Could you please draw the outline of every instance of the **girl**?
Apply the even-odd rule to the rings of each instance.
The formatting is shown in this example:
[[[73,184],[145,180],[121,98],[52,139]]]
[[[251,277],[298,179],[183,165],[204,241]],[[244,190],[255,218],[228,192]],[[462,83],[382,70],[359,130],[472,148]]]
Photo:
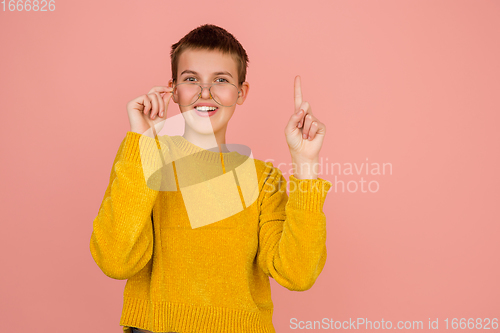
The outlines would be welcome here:
[[[269,276],[291,291],[304,291],[311,288],[324,267],[326,259],[326,218],[321,208],[332,183],[318,177],[315,168],[327,128],[312,113],[309,104],[302,100],[300,77],[295,77],[295,109],[284,130],[294,168],[290,180],[289,197],[286,191],[286,181],[280,170],[271,163],[250,158],[242,151],[230,151],[225,144],[227,127],[237,105],[242,105],[249,93],[249,83],[245,81],[248,57],[240,43],[228,31],[213,25],[203,25],[190,32],[171,48],[172,77],[167,87],[155,87],[146,95],[142,95],[127,104],[130,129],[120,146],[113,164],[109,183],[93,227],[90,243],[90,251],[96,263],[108,277],[127,280],[120,323],[125,332],[238,332],[275,333],[272,321],[273,308]],[[178,105],[186,124],[183,136],[156,136],[164,125],[170,98]]]

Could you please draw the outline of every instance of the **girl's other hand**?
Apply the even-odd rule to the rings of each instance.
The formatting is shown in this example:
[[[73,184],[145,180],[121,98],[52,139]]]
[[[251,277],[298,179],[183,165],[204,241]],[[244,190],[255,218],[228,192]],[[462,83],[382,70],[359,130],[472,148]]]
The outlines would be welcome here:
[[[166,113],[172,94],[172,88],[165,86],[156,86],[151,89],[148,94],[142,95],[127,103],[127,111],[130,124],[130,131],[143,134],[154,126],[157,133],[160,132],[166,119]],[[157,125],[162,122],[159,128]]]

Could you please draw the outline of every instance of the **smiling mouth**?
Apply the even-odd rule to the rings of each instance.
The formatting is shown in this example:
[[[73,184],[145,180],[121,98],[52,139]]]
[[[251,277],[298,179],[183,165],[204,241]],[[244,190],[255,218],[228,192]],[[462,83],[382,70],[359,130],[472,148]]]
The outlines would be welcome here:
[[[218,107],[206,106],[196,106],[195,109],[200,112],[207,112],[214,111],[218,109]]]
[[[211,117],[215,115],[218,111],[218,107],[200,106],[198,106],[194,108],[194,109],[196,113],[199,117]]]

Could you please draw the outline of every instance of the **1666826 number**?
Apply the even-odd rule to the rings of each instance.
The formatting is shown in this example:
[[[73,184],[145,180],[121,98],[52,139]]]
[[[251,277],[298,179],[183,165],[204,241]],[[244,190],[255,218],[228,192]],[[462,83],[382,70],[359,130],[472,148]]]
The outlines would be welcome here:
[[[469,319],[463,318],[454,318],[450,320],[447,318],[444,320],[446,324],[446,329],[492,329],[498,329],[498,318],[492,318],[494,319],[486,318],[467,318]]]
[[[24,11],[55,11],[55,0],[4,0],[1,2],[4,11],[8,10],[12,12],[15,11],[19,12]]]

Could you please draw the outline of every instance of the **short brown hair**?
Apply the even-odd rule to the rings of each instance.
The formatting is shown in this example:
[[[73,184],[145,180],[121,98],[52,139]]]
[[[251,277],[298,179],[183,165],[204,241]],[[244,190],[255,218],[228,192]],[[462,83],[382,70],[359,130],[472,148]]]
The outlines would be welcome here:
[[[211,50],[218,50],[225,54],[230,54],[235,60],[237,65],[239,85],[246,81],[246,71],[249,61],[247,53],[242,46],[234,36],[226,30],[215,25],[209,24],[204,24],[191,31],[175,44],[173,44],[170,52],[171,62],[172,78],[175,82],[177,79],[178,64],[179,58],[182,52],[188,49],[198,50],[202,49]]]

